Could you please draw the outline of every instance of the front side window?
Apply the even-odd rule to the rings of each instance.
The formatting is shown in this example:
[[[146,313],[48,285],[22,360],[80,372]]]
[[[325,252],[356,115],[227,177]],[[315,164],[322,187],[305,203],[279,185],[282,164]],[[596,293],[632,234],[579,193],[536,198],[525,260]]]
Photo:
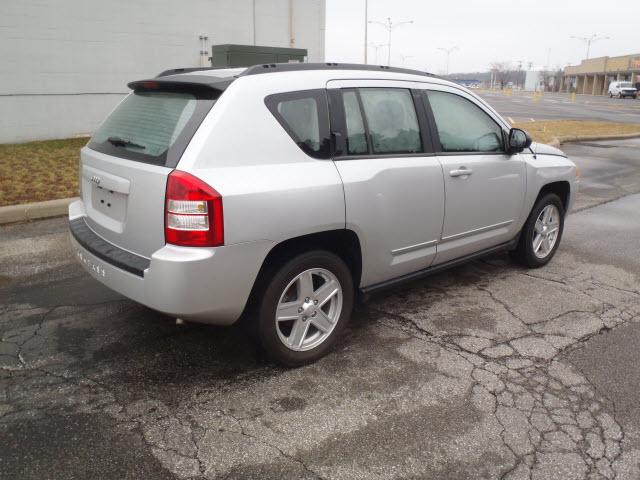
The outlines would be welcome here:
[[[472,102],[461,96],[451,93],[436,91],[429,91],[424,93],[427,97],[435,120],[442,152],[496,152],[503,151],[503,137],[502,128],[485,112]]]
[[[299,147],[309,155],[318,158],[328,158],[329,154],[328,125],[328,111],[326,103],[326,94],[320,90],[310,90],[271,95],[265,99],[266,105],[278,121]]]
[[[359,91],[368,127],[373,153],[380,154],[402,154],[422,152],[422,145],[417,117],[411,93],[408,89],[390,88],[361,88]]]

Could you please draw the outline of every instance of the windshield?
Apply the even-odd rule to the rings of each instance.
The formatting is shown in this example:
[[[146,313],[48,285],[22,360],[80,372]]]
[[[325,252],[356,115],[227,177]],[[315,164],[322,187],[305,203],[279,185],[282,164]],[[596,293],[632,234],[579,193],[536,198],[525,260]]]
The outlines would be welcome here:
[[[89,145],[90,148],[119,157],[159,165],[174,166],[180,158],[171,158],[170,152],[180,146],[179,156],[204,117],[213,104],[214,100],[198,99],[194,93],[178,92],[148,91],[134,91],[115,109],[93,136]]]
[[[631,82],[621,82],[620,85],[621,88],[628,88],[632,87],[632,86]]]

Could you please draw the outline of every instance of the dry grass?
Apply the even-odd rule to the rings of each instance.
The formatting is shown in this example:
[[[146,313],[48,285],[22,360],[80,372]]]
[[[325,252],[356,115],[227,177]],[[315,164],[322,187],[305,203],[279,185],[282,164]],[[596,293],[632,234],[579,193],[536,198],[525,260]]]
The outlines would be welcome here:
[[[0,206],[17,204],[71,197],[78,195],[78,173],[79,151],[87,142],[87,138],[66,139],[32,142],[20,144],[0,144]]]
[[[640,134],[640,125],[610,122],[559,120],[554,121],[516,122],[514,126],[521,128],[529,133],[535,141],[543,143],[549,143],[555,138],[564,139],[568,140],[577,137],[587,136],[589,137],[622,135],[635,133]]]

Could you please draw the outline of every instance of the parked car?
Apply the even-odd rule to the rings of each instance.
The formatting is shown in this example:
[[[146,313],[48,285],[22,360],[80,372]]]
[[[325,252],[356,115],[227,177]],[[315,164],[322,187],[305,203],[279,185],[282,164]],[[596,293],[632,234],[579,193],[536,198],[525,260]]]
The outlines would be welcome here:
[[[608,91],[610,98],[616,96],[621,99],[626,97],[637,98],[637,90],[630,81],[615,81],[610,83]]]
[[[558,148],[532,143],[526,132],[511,126],[482,99],[456,84],[417,71],[371,66],[331,64],[274,64],[235,70],[169,71],[156,78],[129,83],[132,93],[115,109],[81,151],[81,198],[69,206],[71,242],[79,261],[92,276],[110,288],[153,309],[190,321],[229,325],[240,319],[252,328],[269,358],[290,367],[320,359],[343,334],[357,298],[499,251],[508,251],[517,262],[532,269],[546,264],[554,256],[562,236],[565,215],[571,208],[577,188],[577,167]]]

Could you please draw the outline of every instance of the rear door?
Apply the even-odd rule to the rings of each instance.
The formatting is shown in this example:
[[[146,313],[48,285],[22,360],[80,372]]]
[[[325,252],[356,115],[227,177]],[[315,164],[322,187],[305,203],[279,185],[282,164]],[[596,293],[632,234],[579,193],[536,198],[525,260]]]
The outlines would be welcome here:
[[[147,257],[164,245],[164,206],[167,177],[176,165],[193,134],[215,101],[216,93],[181,91],[175,88],[160,87],[151,81],[152,86],[148,88],[139,88],[123,100],[98,130],[81,153],[81,194],[87,215],[86,221],[90,228],[106,240],[123,249]]]
[[[441,167],[433,153],[429,137],[426,133],[426,120],[412,89],[414,84],[408,82],[339,80],[328,83],[331,108],[332,130],[337,139],[337,151],[334,160],[344,185],[347,227],[358,233],[362,251],[362,287],[374,284],[428,267],[435,257],[436,245],[440,235],[444,210],[444,193]]]
[[[517,233],[517,221],[521,212],[526,191],[525,163],[519,154],[513,155],[505,153],[504,127],[493,113],[465,91],[449,87],[435,85],[421,92],[430,118],[436,151],[443,168],[445,191],[445,214],[441,240],[435,264],[470,254],[511,240]]]

